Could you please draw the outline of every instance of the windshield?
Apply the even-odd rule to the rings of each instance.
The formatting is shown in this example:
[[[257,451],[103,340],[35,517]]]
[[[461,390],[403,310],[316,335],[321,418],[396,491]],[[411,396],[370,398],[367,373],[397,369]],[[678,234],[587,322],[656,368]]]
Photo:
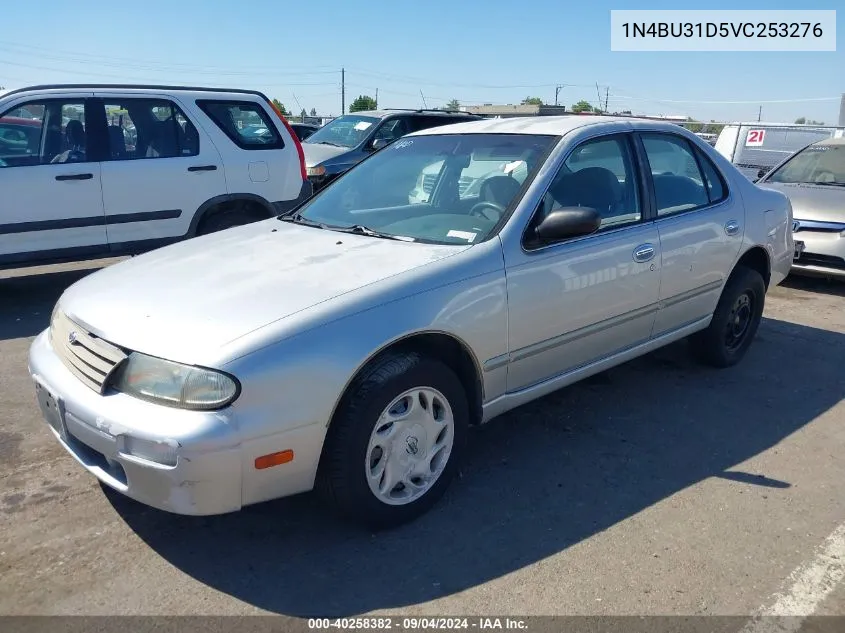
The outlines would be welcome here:
[[[806,183],[845,186],[845,144],[831,144],[811,145],[801,151],[785,164],[775,171],[767,178],[767,182],[780,183]]]
[[[349,148],[355,147],[362,142],[371,129],[380,119],[374,117],[355,115],[344,115],[333,120],[318,130],[307,139],[307,143],[316,144],[322,143]]]
[[[521,134],[469,134],[465,135],[428,135],[403,138],[359,164],[325,189],[302,207],[298,215],[305,220],[322,224],[332,228],[366,227],[372,231],[413,240],[444,244],[467,244],[485,240],[507,209],[521,194],[522,184],[537,171],[543,158],[558,137]]]

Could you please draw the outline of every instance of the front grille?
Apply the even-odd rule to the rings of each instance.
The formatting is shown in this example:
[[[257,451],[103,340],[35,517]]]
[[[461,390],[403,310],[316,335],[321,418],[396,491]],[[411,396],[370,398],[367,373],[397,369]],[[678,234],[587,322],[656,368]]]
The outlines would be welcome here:
[[[841,270],[845,270],[845,259],[839,257],[812,253],[809,253],[805,251],[795,263],[799,265],[809,265]]]
[[[80,380],[95,392],[102,393],[109,378],[113,372],[128,356],[120,349],[88,332],[83,328],[69,319],[64,313],[58,310],[51,324],[50,333],[53,348],[66,367]]]

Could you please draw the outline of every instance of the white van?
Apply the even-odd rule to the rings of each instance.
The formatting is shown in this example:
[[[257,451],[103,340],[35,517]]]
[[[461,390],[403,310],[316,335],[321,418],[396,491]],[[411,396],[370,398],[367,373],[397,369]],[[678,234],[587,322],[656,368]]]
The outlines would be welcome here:
[[[752,180],[757,179],[790,155],[812,143],[829,138],[843,136],[843,128],[839,127],[751,122],[751,123],[740,122],[726,125],[722,130],[715,144],[715,149],[734,164],[745,176]]]

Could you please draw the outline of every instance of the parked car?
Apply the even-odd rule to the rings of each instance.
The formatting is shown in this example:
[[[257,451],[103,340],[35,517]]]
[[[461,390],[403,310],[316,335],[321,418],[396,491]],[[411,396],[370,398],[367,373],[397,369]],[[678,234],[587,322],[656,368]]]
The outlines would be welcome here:
[[[396,525],[420,515],[442,495],[464,458],[468,428],[581,379],[688,336],[697,358],[716,367],[730,367],[745,357],[760,323],[767,290],[785,279],[793,257],[791,204],[785,194],[756,187],[701,139],[673,124],[624,118],[540,117],[464,123],[415,132],[363,161],[290,214],[166,247],[98,271],[69,286],[56,304],[49,327],[32,344],[28,363],[43,414],[61,445],[104,484],[150,506],[182,514],[216,514],[318,487],[343,513],[374,526]],[[524,176],[492,170],[478,188],[460,190],[461,175],[493,160],[525,165]],[[409,194],[427,165],[442,163],[426,202],[408,203]],[[648,162],[670,144],[684,159],[669,172],[655,172]]]
[[[401,137],[414,131],[455,123],[480,120],[480,116],[458,111],[424,110],[379,110],[358,112],[344,115],[334,119],[307,138],[303,145],[308,176],[315,192],[320,189],[372,153],[392,143]]]
[[[52,85],[15,90],[0,97],[0,246],[0,267],[138,253],[162,245],[265,218],[290,209],[311,194],[300,141],[264,95],[255,91],[176,87],[107,85]],[[266,133],[252,137],[234,123],[247,115],[262,122]]]
[[[727,124],[720,133],[715,143],[716,150],[733,163],[749,180],[757,180],[770,169],[795,152],[813,142],[842,135],[844,128],[794,124],[778,124],[754,122]]]
[[[782,162],[758,182],[760,186],[782,192],[790,198],[794,211],[793,231],[796,244],[797,257],[792,266],[792,271],[799,274],[845,279],[845,138],[834,138],[813,143]]]

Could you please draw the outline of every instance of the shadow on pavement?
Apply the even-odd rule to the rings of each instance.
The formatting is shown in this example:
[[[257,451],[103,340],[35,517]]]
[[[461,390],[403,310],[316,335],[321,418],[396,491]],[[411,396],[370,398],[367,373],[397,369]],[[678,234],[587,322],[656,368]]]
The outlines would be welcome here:
[[[220,517],[186,518],[155,511],[109,491],[110,502],[135,532],[168,562],[201,582],[264,610],[303,617],[351,615],[383,608],[399,608],[459,592],[545,559],[622,521],[684,489],[710,477],[726,478],[735,486],[789,487],[776,473],[745,472],[738,465],[778,443],[839,402],[845,395],[845,384],[832,378],[841,374],[845,335],[765,318],[750,354],[738,367],[721,371],[700,367],[689,360],[682,342],[524,406],[475,431],[466,465],[444,500],[419,521],[390,532],[371,534],[335,519],[310,495],[272,502]]]
[[[6,340],[36,336],[49,325],[50,316],[54,305],[66,288],[99,268],[87,268],[75,270],[68,270],[10,277],[0,279],[0,340]]]
[[[781,286],[788,288],[837,296],[845,296],[845,281],[841,280],[810,276],[804,276],[791,274],[782,282]]]

